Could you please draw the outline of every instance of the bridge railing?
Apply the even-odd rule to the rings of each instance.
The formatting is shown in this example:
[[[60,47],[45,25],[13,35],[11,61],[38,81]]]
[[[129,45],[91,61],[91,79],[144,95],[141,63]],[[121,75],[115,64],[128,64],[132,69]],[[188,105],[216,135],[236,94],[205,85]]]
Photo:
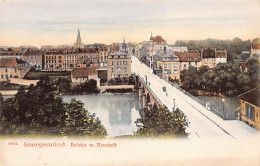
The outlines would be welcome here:
[[[196,101],[203,106],[208,110],[214,113],[220,117],[226,120],[236,120],[238,116],[238,113],[237,110],[234,114],[234,115],[227,114],[219,110],[218,110],[212,106],[210,104],[203,101],[194,96],[178,86],[173,83],[169,82],[167,83],[169,83],[176,88],[181,91],[188,96]]]
[[[158,96],[157,98],[157,96],[152,90],[145,82],[140,75],[135,73],[142,82],[146,87],[155,99],[160,105],[163,105],[163,103],[160,99]]]

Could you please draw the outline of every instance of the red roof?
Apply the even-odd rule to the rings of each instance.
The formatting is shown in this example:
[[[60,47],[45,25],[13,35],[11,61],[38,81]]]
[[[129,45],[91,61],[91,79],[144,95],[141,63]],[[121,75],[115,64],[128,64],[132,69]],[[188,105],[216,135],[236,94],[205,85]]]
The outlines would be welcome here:
[[[84,68],[74,68],[71,73],[72,75],[72,77],[77,78],[85,78],[89,76],[90,75],[97,75],[97,72],[96,67],[88,67]]]
[[[190,50],[187,52],[174,52],[176,53],[173,53],[179,57],[181,62],[198,62],[202,59],[200,59],[200,55],[198,51],[199,50]]]
[[[3,68],[10,68],[15,67],[19,64],[27,63],[23,61],[18,59],[0,59],[0,67]]]
[[[157,42],[155,43],[160,42],[165,42],[165,40],[160,36],[156,36],[153,38],[153,42]]]
[[[252,48],[255,49],[260,49],[260,43],[252,43]]]

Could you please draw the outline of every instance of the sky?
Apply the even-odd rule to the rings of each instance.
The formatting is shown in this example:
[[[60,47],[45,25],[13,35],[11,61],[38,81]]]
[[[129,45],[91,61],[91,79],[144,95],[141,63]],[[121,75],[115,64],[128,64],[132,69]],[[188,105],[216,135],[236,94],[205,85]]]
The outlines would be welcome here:
[[[126,42],[140,42],[145,40],[149,40],[151,32],[155,35],[161,35],[168,43],[173,44],[177,40],[194,40],[211,38],[218,39],[231,39],[238,37],[244,40],[252,39],[260,37],[260,0],[160,0],[78,0],[67,0],[63,1],[59,0],[0,0],[0,46],[9,46],[32,45],[39,47],[42,45],[54,45],[73,44],[77,36],[77,29],[79,28],[81,33],[81,37],[84,44],[100,43],[109,44],[116,42],[122,42],[125,36]]]

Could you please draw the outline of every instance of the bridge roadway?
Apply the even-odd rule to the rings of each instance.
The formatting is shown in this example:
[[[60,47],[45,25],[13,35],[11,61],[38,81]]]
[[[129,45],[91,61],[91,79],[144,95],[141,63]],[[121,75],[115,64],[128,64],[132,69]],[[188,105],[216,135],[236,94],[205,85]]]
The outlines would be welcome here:
[[[165,105],[171,110],[172,110],[174,106],[184,112],[187,118],[190,123],[186,131],[190,134],[188,138],[208,138],[221,137],[233,139],[240,138],[244,138],[250,136],[259,136],[259,132],[257,130],[238,120],[224,120],[213,113],[209,111],[203,106],[186,94],[175,87],[174,87],[154,74],[153,73],[152,69],[148,67],[144,64],[139,61],[137,57],[133,56],[131,58],[131,71],[136,74],[145,81],[147,76],[147,81],[150,88]],[[162,89],[163,86],[165,86],[167,91],[167,95]]]

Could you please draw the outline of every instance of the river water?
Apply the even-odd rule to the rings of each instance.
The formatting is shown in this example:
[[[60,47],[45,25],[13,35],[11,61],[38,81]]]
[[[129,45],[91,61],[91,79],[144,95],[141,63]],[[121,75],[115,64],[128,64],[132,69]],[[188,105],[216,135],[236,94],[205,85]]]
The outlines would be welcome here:
[[[119,136],[132,135],[137,129],[135,122],[138,118],[141,118],[142,110],[142,106],[136,94],[101,94],[99,95],[65,95],[62,97],[64,102],[69,102],[73,98],[81,101],[85,104],[84,107],[91,113],[95,113],[97,117],[101,120],[101,122],[107,130],[108,136],[106,137],[114,137]]]

